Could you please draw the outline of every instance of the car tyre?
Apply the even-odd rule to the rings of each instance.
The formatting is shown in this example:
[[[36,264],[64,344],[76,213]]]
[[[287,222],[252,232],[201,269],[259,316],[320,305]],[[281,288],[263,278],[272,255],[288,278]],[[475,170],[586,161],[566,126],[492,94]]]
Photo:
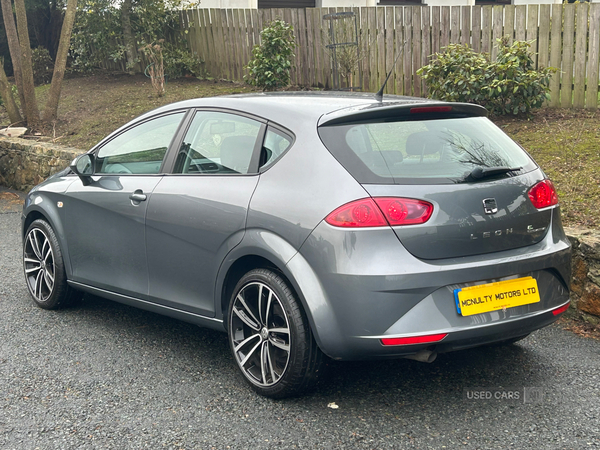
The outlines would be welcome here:
[[[81,300],[83,294],[71,288],[67,283],[66,274],[62,254],[58,240],[51,226],[45,220],[39,219],[31,223],[27,230],[23,244],[23,253],[24,271],[27,287],[34,301],[39,307],[50,310],[63,308],[71,306]]]
[[[299,395],[313,387],[321,375],[324,357],[317,345],[313,336],[305,313],[297,297],[282,276],[268,269],[255,269],[243,276],[234,288],[228,311],[228,330],[230,347],[237,366],[250,386],[258,393],[263,396],[277,399]]]

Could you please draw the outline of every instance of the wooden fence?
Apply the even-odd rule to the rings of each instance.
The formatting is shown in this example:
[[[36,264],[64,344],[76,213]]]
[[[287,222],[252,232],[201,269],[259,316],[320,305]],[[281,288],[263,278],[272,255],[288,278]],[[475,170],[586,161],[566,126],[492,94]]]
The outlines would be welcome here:
[[[510,42],[517,40],[533,41],[534,60],[538,68],[552,66],[561,70],[552,78],[550,106],[598,108],[600,36],[600,4],[581,3],[562,5],[484,6],[325,8],[291,9],[197,9],[182,11],[182,21],[189,47],[204,60],[208,73],[214,77],[242,81],[253,46],[260,42],[260,30],[273,19],[280,18],[293,25],[297,44],[294,68],[291,73],[292,84],[332,88],[332,60],[327,46],[328,24],[322,17],[333,12],[352,11],[357,15],[361,45],[362,86],[364,91],[377,91],[387,72],[394,69],[387,87],[387,93],[421,96],[426,96],[426,88],[415,71],[428,63],[431,55],[450,43],[469,43],[476,51],[496,53],[496,39],[507,36]],[[404,45],[404,52],[394,66],[395,56]]]

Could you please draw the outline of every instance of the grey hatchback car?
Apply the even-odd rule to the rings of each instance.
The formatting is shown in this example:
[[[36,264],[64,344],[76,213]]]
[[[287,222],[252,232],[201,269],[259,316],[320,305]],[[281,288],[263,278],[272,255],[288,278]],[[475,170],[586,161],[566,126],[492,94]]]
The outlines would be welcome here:
[[[248,384],[261,395],[278,398],[299,394],[314,385],[322,371],[324,355],[337,360],[404,357],[430,362],[440,353],[500,342],[512,343],[555,321],[569,305],[570,245],[563,232],[556,190],[532,158],[488,119],[484,107],[391,96],[382,101],[366,94],[274,93],[188,100],[156,109],[118,129],[67,168],[34,188],[28,195],[22,217],[24,273],[31,296],[41,308],[54,309],[72,304],[86,292],[226,332],[234,359]]]

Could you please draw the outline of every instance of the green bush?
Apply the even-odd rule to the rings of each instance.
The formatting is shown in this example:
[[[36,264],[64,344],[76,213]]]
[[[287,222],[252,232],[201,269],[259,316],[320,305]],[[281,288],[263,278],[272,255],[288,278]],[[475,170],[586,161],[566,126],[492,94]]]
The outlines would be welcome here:
[[[293,50],[296,45],[293,32],[293,27],[282,20],[274,20],[261,31],[261,44],[254,47],[252,53],[253,57],[250,61],[247,67],[249,73],[244,78],[249,84],[269,90],[287,86],[290,82],[290,76],[289,72],[292,66]]]
[[[452,44],[444,48],[443,53],[436,53],[431,63],[417,71],[429,88],[430,97],[446,101],[454,101],[474,103],[484,106],[494,115],[529,115],[533,109],[540,108],[548,97],[550,77],[558,69],[548,68],[536,70],[529,52],[529,42],[515,41],[510,47],[505,39],[498,39],[498,53],[495,61],[491,61],[488,53],[476,53],[466,45]]]
[[[38,47],[32,50],[32,63],[34,82],[36,85],[47,84],[51,82],[54,68],[54,63],[47,49],[43,47]]]
[[[195,77],[204,77],[205,73],[204,62],[196,56],[194,56],[190,50],[176,47],[166,42],[163,51],[165,73],[169,79],[173,79],[180,78],[186,75],[191,75]]]

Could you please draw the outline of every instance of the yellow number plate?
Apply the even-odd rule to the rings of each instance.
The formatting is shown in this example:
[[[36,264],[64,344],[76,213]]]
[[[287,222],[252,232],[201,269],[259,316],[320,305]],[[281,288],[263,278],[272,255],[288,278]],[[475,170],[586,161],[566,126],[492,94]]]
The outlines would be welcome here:
[[[530,276],[516,279],[463,288],[454,290],[454,294],[457,308],[459,314],[466,316],[534,303],[539,302],[540,299],[536,280]]]

